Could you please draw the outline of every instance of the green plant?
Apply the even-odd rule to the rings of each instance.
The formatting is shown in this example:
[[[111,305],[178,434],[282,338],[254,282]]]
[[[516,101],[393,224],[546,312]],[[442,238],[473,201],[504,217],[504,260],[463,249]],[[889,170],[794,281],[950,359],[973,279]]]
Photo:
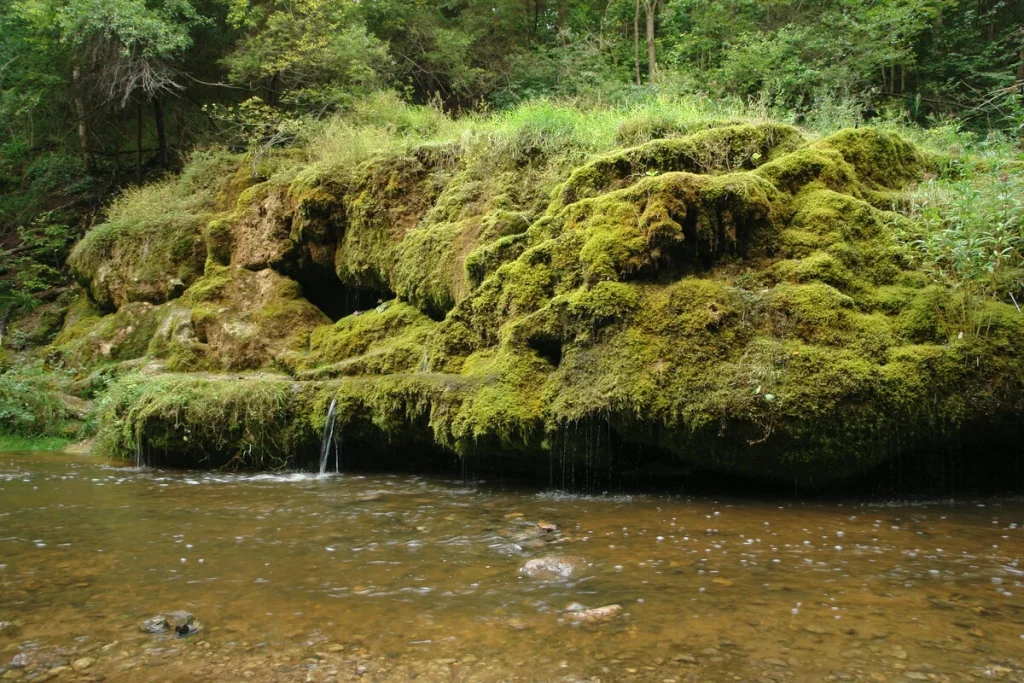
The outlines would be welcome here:
[[[77,433],[72,406],[61,396],[71,380],[66,373],[44,369],[42,363],[31,363],[12,368],[0,374],[0,434],[10,436],[14,435],[34,437],[41,436],[55,436],[66,437]]]
[[[956,178],[931,178],[917,187],[910,196],[910,214],[918,223],[917,232],[905,239],[909,254],[934,280],[955,290],[957,294],[952,309],[945,310],[945,317],[952,322],[951,333],[969,332],[974,335],[982,333],[986,323],[976,314],[987,300],[993,299],[1013,304],[1019,312],[1024,291],[1024,173],[1003,169],[998,165],[979,171],[963,164]]]

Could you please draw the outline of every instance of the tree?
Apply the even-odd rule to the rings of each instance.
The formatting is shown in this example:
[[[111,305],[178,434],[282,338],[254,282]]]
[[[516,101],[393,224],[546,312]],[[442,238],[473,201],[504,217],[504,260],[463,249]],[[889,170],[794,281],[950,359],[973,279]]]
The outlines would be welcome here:
[[[653,81],[657,74],[656,46],[655,45],[655,16],[663,0],[641,0],[644,7],[646,20],[647,62],[648,60],[648,78]]]
[[[191,44],[190,29],[203,21],[188,0],[165,0],[152,4],[139,0],[21,0],[16,8],[21,17],[34,27],[41,38],[67,46],[70,51],[70,88],[81,150],[89,172],[95,172],[96,165],[90,139],[89,122],[92,113],[109,104],[124,110],[133,101],[136,105],[136,179],[141,183],[142,105],[148,101],[155,101],[162,94],[179,92],[183,89],[175,61]],[[161,110],[158,103],[153,106],[158,130],[163,130]],[[166,146],[166,137],[161,133],[162,144]]]
[[[294,2],[274,0],[268,4],[258,5],[245,0],[235,0],[228,18],[235,27],[245,30],[246,35],[225,59],[231,80],[257,92],[263,100],[274,105],[284,103],[305,110],[323,110],[354,99],[382,86],[392,65],[385,43],[368,33],[354,2],[347,0],[301,0]]]

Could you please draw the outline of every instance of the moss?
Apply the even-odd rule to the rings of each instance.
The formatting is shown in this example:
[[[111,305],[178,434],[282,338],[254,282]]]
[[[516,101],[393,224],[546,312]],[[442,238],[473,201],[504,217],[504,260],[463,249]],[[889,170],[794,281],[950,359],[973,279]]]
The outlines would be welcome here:
[[[318,327],[310,335],[309,353],[294,363],[297,369],[320,369],[312,376],[321,377],[336,375],[385,374],[417,371],[425,358],[427,340],[437,324],[422,314],[418,309],[398,301],[381,303],[377,308],[343,318],[333,325]]]
[[[734,171],[753,168],[775,156],[796,149],[802,141],[799,132],[792,128],[773,124],[738,124],[700,131],[685,137],[653,141],[643,145],[599,158],[573,171],[562,187],[553,207],[559,208],[596,195],[631,184],[641,177],[668,172],[709,173]]]
[[[225,266],[230,263],[233,244],[233,239],[230,220],[223,217],[209,221],[206,227],[205,237],[208,261],[208,265],[219,266]]]
[[[406,147],[315,179],[272,178],[240,192],[236,208],[205,224],[206,268],[180,301],[167,307],[150,330],[144,353],[175,370],[287,369],[294,377],[250,377],[235,387],[222,375],[123,378],[111,393],[104,440],[110,453],[130,454],[140,437],[150,452],[185,463],[256,466],[293,465],[314,457],[328,404],[337,400],[339,433],[371,450],[440,449],[468,458],[491,452],[545,463],[550,452],[593,462],[595,435],[601,434],[603,465],[639,445],[701,467],[805,486],[857,475],[894,457],[926,449],[965,426],[1014,424],[1023,408],[1024,364],[1019,345],[1023,319],[1009,306],[971,307],[961,294],[937,287],[907,259],[896,236],[913,234],[892,199],[935,162],[890,132],[857,129],[810,142],[787,126],[730,122],[696,129],[638,120],[619,131],[638,146],[592,157],[541,143],[522,130],[500,150],[466,139],[438,152]],[[332,324],[302,296],[304,289],[323,303],[355,286],[397,295],[380,309],[343,317]],[[64,325],[70,339],[105,325],[129,325],[93,314]]]
[[[203,235],[206,224],[218,209],[217,195],[228,169],[237,167],[238,157],[211,152],[198,155],[179,177],[128,190],[108,209],[106,221],[89,231],[75,247],[68,260],[73,276],[105,311],[112,311],[129,302],[163,303],[180,295],[203,271],[207,246]]]
[[[179,466],[274,468],[288,466],[299,436],[293,432],[294,386],[283,379],[263,377],[220,379],[178,375],[155,377],[135,374],[117,380],[98,410],[101,424],[96,447],[97,454],[113,457],[132,458],[138,451],[148,464],[168,463]]]
[[[329,322],[326,316],[317,308],[301,297],[301,288],[297,283],[268,269],[255,272],[241,268],[234,267],[215,270],[200,280],[187,296],[193,307],[193,321],[198,340],[205,345],[211,366],[231,370],[251,369],[270,366],[278,362],[286,352],[306,351],[312,329]]]
[[[63,330],[58,334],[50,348],[51,357],[58,357],[69,367],[87,368],[99,363],[137,359],[147,355],[151,341],[165,319],[171,312],[173,304],[157,306],[147,303],[130,303],[124,305],[115,313],[101,317],[85,305],[78,307],[86,311],[76,311],[74,317],[69,317]]]
[[[899,189],[908,183],[919,179],[925,172],[937,170],[933,159],[910,143],[895,134],[871,128],[844,129],[828,137],[819,144],[823,147],[838,151],[846,162],[853,166],[859,180],[873,190],[888,189]]]

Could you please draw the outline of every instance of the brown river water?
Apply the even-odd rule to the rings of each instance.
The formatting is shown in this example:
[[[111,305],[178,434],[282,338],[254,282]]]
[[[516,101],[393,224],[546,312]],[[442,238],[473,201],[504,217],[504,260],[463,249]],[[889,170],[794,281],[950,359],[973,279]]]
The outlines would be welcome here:
[[[1024,499],[990,499],[905,502],[746,500],[681,495],[575,496],[480,482],[401,475],[244,474],[177,472],[117,467],[81,456],[53,454],[0,454],[0,680],[251,681],[759,681],[901,681],[1024,680]],[[177,610],[192,612],[203,628],[190,636],[143,633],[141,621]],[[519,571],[528,560],[557,557],[573,570],[567,577],[530,577]],[[581,609],[617,605],[602,622],[589,623]]]

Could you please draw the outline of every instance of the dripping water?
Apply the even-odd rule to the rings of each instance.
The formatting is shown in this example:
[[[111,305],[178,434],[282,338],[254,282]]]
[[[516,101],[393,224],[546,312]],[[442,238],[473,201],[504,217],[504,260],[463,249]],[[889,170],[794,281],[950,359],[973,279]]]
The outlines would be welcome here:
[[[324,429],[322,440],[319,474],[322,475],[326,474],[327,467],[330,450],[330,446],[333,439],[336,417],[336,406],[337,402],[335,397],[331,402],[329,407]],[[338,457],[336,448],[335,454],[336,472],[338,467]]]
[[[137,428],[136,431],[134,465],[137,468],[141,468],[145,465],[143,453],[142,435],[141,428]]]

